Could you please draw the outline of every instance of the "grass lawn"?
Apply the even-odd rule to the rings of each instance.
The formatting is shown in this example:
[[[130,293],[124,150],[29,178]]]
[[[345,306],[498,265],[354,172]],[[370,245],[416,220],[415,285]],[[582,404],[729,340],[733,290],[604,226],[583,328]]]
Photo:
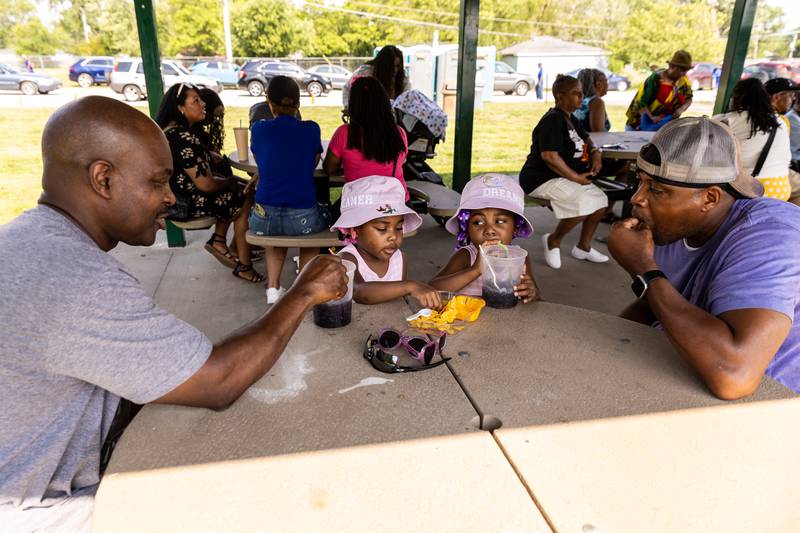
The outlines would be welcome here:
[[[19,109],[9,108],[0,113],[0,131],[7,131],[7,136],[0,145],[0,159],[6,163],[5,177],[0,183],[0,224],[7,222],[25,210],[34,206],[41,191],[41,163],[40,142],[42,129],[53,109]],[[489,103],[475,113],[472,162],[472,175],[488,172],[518,173],[529,151],[531,130],[549,106],[542,104],[531,103],[509,104],[495,104]],[[454,120],[447,129],[447,140],[437,146],[437,156],[430,165],[442,175],[448,184],[452,182]],[[323,138],[329,138],[341,122],[339,111],[333,107],[308,107],[302,109],[304,119],[314,120],[321,125]],[[226,148],[230,151],[235,149],[232,128],[241,122],[246,125],[248,109],[244,108],[230,108],[226,114],[227,135]],[[615,130],[623,130],[625,108],[621,106],[608,106],[608,112]]]

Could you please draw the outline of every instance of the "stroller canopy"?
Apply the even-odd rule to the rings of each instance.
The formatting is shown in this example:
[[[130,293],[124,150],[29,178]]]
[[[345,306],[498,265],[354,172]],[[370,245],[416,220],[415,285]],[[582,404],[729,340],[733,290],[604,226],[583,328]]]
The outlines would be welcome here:
[[[393,107],[402,111],[406,114],[414,117],[423,123],[431,132],[435,136],[443,141],[445,137],[448,119],[446,113],[433,101],[418,90],[412,90],[403,93],[395,99]]]

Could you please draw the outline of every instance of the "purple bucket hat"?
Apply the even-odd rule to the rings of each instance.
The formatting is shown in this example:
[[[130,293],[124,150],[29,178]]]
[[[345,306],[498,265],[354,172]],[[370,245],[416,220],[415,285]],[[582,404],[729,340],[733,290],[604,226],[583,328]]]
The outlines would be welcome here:
[[[372,175],[346,183],[343,189],[341,201],[341,215],[331,228],[331,231],[354,228],[380,217],[403,215],[404,219],[403,233],[407,234],[417,229],[422,223],[421,217],[410,208],[405,205],[405,189],[397,178]]]
[[[467,183],[462,193],[458,212],[446,222],[445,227],[451,234],[458,235],[459,231],[459,222],[458,217],[461,212],[465,210],[488,208],[504,209],[517,215],[523,219],[528,235],[533,234],[533,226],[524,214],[524,192],[517,182],[511,177],[503,174],[491,173],[475,177]]]

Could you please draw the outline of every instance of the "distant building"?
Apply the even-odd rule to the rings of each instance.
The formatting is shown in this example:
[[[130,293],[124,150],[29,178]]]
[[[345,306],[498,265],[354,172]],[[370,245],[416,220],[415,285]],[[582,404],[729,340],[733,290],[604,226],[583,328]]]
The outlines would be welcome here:
[[[545,86],[550,87],[557,74],[565,74],[580,68],[593,67],[606,67],[610,53],[604,49],[573,42],[566,41],[550,36],[540,36],[513,45],[500,51],[502,60],[514,67],[516,71],[536,76],[538,69],[538,64],[542,63],[545,73]]]

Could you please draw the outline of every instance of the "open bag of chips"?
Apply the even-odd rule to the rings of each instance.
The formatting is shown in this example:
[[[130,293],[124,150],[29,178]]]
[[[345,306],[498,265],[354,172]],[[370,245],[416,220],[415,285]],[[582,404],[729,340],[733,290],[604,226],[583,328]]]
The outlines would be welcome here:
[[[411,327],[421,330],[429,330],[440,331],[452,334],[464,329],[464,323],[474,322],[479,317],[481,310],[485,305],[484,299],[461,295],[454,295],[440,311],[434,311],[428,316],[421,316],[409,322]]]

